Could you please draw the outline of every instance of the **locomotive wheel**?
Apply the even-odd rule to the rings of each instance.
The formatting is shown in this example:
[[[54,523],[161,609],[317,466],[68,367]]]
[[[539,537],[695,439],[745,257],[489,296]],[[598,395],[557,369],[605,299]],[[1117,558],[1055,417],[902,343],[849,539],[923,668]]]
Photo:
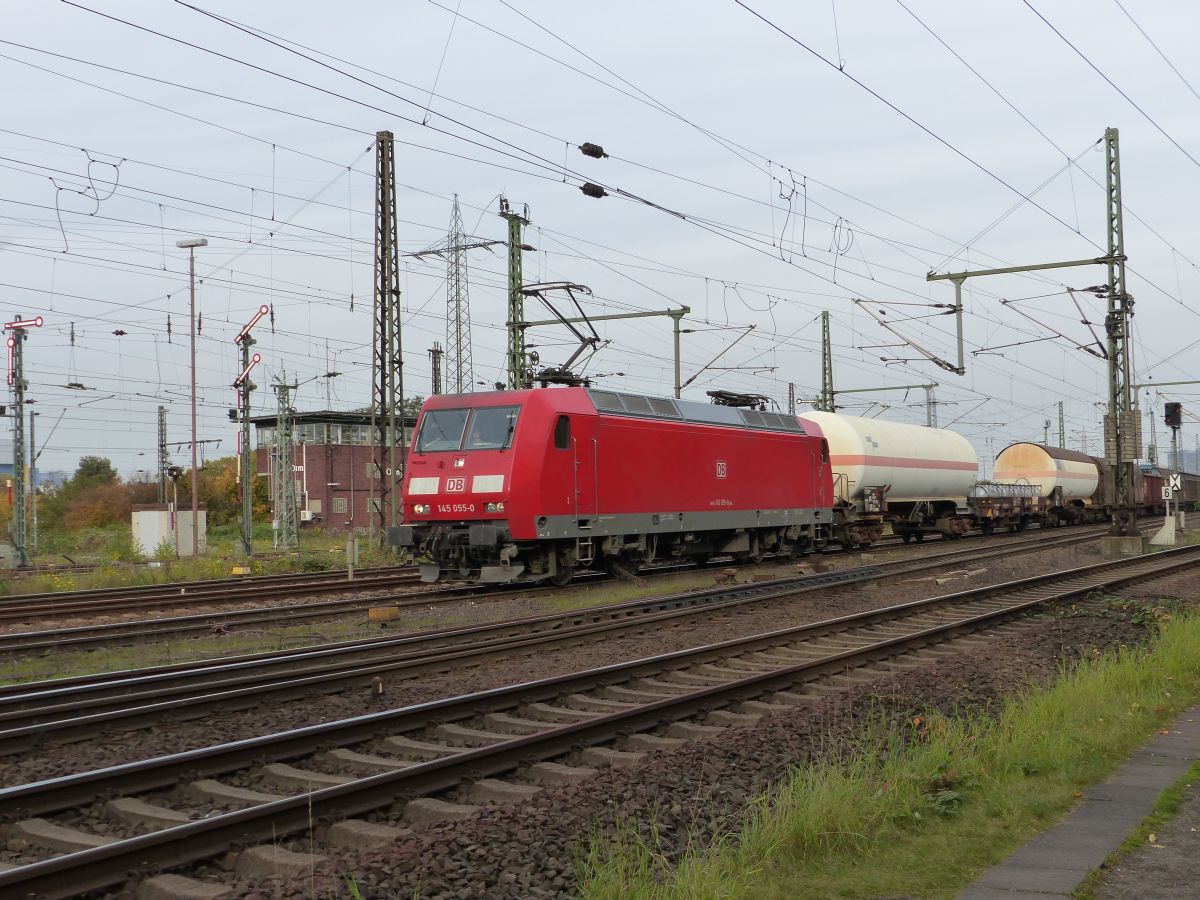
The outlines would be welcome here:
[[[917,543],[923,543],[925,535],[923,531],[917,531],[914,536]]]
[[[634,565],[630,560],[615,556],[606,556],[603,563],[606,572],[611,576],[618,580],[627,581],[634,580],[636,573],[636,569]]]
[[[912,539],[912,535],[907,532],[901,533],[902,543],[906,544],[910,543]]]
[[[549,580],[553,585],[561,587],[568,585],[571,581],[574,575],[573,568],[564,564],[560,561],[554,575],[550,576]]]

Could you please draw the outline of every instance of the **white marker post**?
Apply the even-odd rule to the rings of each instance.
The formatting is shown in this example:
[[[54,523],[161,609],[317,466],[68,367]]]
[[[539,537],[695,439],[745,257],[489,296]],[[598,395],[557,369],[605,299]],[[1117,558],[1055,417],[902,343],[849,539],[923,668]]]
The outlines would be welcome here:
[[[1163,526],[1150,541],[1150,545],[1161,546],[1174,546],[1176,542],[1176,521],[1171,509],[1171,500],[1174,492],[1172,487],[1165,484],[1162,490],[1162,497],[1166,502],[1166,512]],[[1172,476],[1173,480],[1179,476]]]
[[[1175,517],[1177,531],[1181,532],[1185,530],[1185,514],[1180,503],[1176,502]],[[1181,474],[1176,473],[1169,476],[1169,486],[1173,492],[1177,492],[1182,491],[1182,481]],[[1175,493],[1174,496],[1179,495]]]

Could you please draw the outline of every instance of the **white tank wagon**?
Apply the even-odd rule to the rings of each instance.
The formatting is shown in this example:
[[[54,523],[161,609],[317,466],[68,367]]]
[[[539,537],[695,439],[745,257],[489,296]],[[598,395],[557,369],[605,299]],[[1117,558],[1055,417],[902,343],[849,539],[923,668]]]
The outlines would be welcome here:
[[[831,467],[836,475],[844,475],[843,484],[834,486],[849,500],[861,500],[865,488],[884,487],[888,501],[964,498],[976,481],[979,466],[975,450],[965,438],[955,432],[923,426],[821,412],[805,412],[799,416],[807,431],[823,435],[829,445]]]
[[[821,412],[806,412],[798,417],[808,432],[821,434],[828,442],[835,492],[846,516],[855,520],[843,527],[840,537],[845,543],[869,543],[883,534],[883,521],[889,521],[897,534],[921,538],[926,531],[956,536],[970,529],[970,520],[964,517],[966,499],[977,478],[979,466],[975,450],[963,436],[948,430]]]
[[[1007,447],[996,457],[994,475],[997,481],[1028,483],[1037,487],[1042,497],[1051,499],[1057,507],[1082,506],[1090,505],[1100,484],[1101,469],[1094,458],[1077,451],[1040,445],[1028,442],[1018,442]]]

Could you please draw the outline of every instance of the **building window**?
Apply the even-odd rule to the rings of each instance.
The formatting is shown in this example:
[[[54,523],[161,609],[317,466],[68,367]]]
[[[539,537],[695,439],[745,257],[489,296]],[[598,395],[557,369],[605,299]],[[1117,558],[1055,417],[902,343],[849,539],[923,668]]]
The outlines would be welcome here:
[[[373,497],[369,499],[369,505],[370,511],[374,514],[379,514],[381,511],[381,498]]]
[[[336,497],[331,500],[332,506],[332,513],[337,514],[346,514],[348,511],[348,502],[347,498],[336,498]]]
[[[314,515],[322,515],[322,499],[310,498],[308,502],[308,507]]]
[[[378,480],[379,474],[374,461],[366,461],[364,470],[366,478]]]

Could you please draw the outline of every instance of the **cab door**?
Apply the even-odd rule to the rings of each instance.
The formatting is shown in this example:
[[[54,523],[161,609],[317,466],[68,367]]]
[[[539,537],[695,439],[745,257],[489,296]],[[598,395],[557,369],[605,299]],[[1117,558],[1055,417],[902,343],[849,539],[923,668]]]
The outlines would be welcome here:
[[[551,422],[546,459],[543,471],[543,494],[546,511],[552,515],[569,516],[576,520],[594,515],[596,482],[594,438],[589,417],[560,413]]]

